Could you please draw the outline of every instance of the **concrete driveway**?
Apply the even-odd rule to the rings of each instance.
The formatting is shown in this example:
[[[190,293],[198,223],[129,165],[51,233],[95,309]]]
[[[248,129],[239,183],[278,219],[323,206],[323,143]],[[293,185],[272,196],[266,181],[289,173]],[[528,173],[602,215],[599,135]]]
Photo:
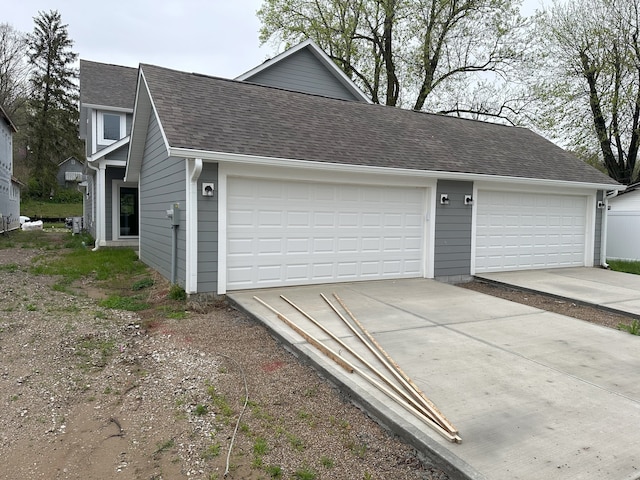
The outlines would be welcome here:
[[[228,295],[232,301],[267,325],[297,355],[309,361],[378,420],[431,457],[454,478],[495,479],[585,479],[640,480],[640,337],[430,280],[410,279],[233,292]],[[320,292],[330,297],[335,291],[359,319],[461,433],[462,444],[450,443],[362,378],[348,373],[313,347],[253,298],[255,294],[337,351],[339,347],[279,297],[284,294],[355,349],[362,345],[320,298]]]
[[[593,268],[577,267],[575,268],[562,268],[480,274],[476,277],[499,283],[517,286],[524,289],[542,292],[559,297],[575,300],[582,303],[593,304],[614,311],[618,311],[633,316],[640,317],[640,275],[635,275],[617,272],[601,268]]]

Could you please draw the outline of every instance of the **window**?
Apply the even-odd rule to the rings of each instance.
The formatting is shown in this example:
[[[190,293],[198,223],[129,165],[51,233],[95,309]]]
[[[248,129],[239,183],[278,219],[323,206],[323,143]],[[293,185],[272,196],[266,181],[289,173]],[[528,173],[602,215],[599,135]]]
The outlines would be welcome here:
[[[103,144],[110,144],[121,139],[125,136],[125,114],[105,113],[101,113],[98,117],[98,143]]]

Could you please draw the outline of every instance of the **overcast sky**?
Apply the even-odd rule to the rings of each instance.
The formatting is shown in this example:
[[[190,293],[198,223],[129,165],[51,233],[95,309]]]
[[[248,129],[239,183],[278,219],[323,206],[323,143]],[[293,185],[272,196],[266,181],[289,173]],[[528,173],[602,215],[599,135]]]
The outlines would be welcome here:
[[[134,67],[142,62],[184,71],[201,73],[228,78],[233,78],[256,66],[278,53],[276,46],[269,44],[261,47],[258,38],[259,23],[256,14],[263,0],[112,0],[105,3],[88,0],[3,0],[6,6],[0,13],[0,23],[8,23],[18,30],[24,32],[33,32],[33,18],[41,11],[57,10],[68,27],[69,36],[74,42],[74,50],[83,59]],[[540,0],[525,0],[524,14],[531,14],[540,4]]]

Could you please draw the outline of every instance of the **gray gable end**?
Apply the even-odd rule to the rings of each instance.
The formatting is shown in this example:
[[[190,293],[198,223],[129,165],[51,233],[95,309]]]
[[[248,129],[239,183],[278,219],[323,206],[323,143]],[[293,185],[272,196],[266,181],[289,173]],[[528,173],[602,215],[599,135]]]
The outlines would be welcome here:
[[[343,85],[307,47],[297,51],[279,62],[244,79],[247,82],[268,86],[277,87],[289,90],[347,100],[356,101],[360,100]]]

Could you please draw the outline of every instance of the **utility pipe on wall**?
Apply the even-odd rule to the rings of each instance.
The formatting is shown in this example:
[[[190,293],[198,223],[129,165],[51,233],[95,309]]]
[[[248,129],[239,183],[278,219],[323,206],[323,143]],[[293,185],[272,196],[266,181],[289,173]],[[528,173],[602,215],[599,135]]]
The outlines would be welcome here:
[[[171,285],[176,284],[177,268],[177,238],[180,219],[179,216],[179,204],[175,203],[167,212],[167,216],[171,221],[172,236],[171,255],[171,277],[170,275]]]

